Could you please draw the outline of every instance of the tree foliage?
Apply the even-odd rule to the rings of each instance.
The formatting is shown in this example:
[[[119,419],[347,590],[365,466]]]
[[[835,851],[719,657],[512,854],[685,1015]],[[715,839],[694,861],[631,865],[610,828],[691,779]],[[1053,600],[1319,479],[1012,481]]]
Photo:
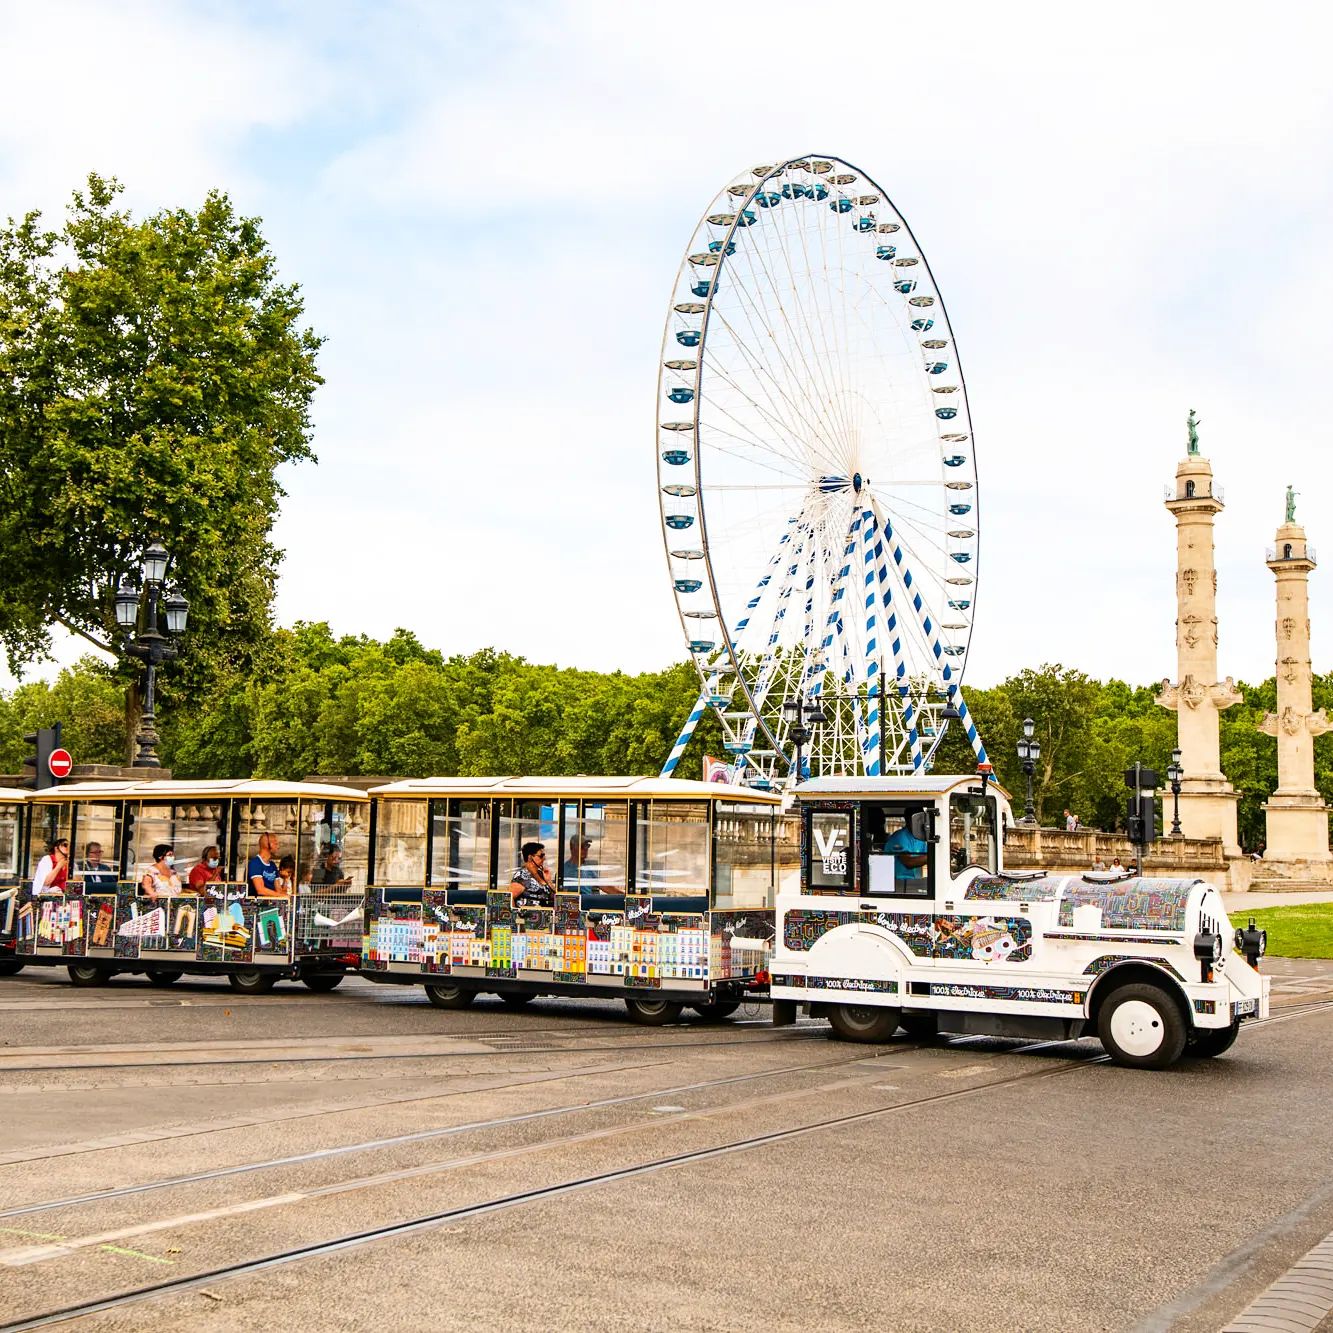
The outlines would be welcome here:
[[[697,677],[688,663],[640,675],[561,669],[491,650],[447,658],[402,629],[387,640],[333,635],[326,623],[302,624],[272,634],[262,675],[233,669],[192,706],[164,709],[162,754],[178,777],[302,777],[315,773],[332,775],[657,774],[698,692]],[[1141,760],[1163,777],[1176,739],[1176,717],[1155,703],[1156,687],[1097,681],[1060,665],[1022,671],[990,689],[968,690],[967,697],[999,779],[1021,808],[1026,783],[1014,750],[1024,716],[1033,718],[1043,754],[1033,784],[1038,816],[1049,825],[1068,807],[1087,825],[1111,830],[1123,825],[1123,771]],[[0,696],[0,767],[16,773],[24,755],[23,735],[59,719],[76,762],[119,762],[123,757],[122,688],[106,666],[89,657],[48,683],[28,683]],[[1275,681],[1254,685],[1240,684],[1243,702],[1221,714],[1221,766],[1240,794],[1239,828],[1242,844],[1252,849],[1265,843],[1263,804],[1277,785],[1276,743],[1257,726],[1275,706]],[[717,721],[706,714],[681,762],[679,776],[699,777],[703,753],[723,754]],[[972,772],[976,760],[957,725],[951,727],[935,758],[935,772]],[[1315,740],[1316,786],[1333,807],[1333,739],[1333,733]],[[1314,677],[1315,706],[1333,709],[1332,675]]]
[[[274,472],[283,463],[311,457],[309,407],[317,385],[316,354],[322,339],[300,326],[304,307],[297,287],[283,284],[256,219],[239,216],[225,195],[213,191],[198,210],[169,209],[138,221],[114,206],[119,184],[93,175],[73,199],[61,230],[45,230],[37,212],[0,228],[0,544],[7,566],[0,587],[0,639],[15,670],[43,655],[53,623],[104,646],[115,638],[112,592],[121,579],[136,580],[139,555],[151,539],[161,539],[174,557],[172,575],[191,601],[192,630],[170,686],[178,694],[227,663],[246,664],[266,638],[278,553],[268,538],[281,494]]]

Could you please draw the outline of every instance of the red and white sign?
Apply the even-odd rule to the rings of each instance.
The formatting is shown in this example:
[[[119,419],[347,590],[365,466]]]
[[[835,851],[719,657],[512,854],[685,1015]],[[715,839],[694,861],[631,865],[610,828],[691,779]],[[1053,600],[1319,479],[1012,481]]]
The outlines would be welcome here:
[[[73,762],[71,754],[63,748],[57,748],[51,752],[48,761],[49,770],[52,776],[58,779],[64,779],[72,772]]]

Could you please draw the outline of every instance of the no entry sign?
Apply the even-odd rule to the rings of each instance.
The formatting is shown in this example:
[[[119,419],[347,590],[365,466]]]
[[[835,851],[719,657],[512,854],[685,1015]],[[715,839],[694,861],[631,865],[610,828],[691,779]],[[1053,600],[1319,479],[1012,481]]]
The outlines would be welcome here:
[[[72,756],[68,751],[62,748],[56,748],[49,754],[48,765],[51,775],[58,779],[63,779],[69,776],[73,766]]]

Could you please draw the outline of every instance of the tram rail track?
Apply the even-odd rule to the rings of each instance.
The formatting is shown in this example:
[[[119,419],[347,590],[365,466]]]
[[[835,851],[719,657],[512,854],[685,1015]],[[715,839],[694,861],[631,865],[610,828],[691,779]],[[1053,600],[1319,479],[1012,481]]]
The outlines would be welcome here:
[[[0,1333],[18,1333],[195,1290],[215,1282],[248,1276],[308,1259],[330,1255],[515,1208],[556,1199],[614,1183],[724,1157],[815,1134],[866,1123],[926,1106],[966,1099],[1041,1080],[1066,1076],[1109,1059],[1098,1052],[1059,1065],[1021,1071],[982,1083],[905,1099],[889,1105],[825,1118],[534,1187],[307,1244],[106,1296],[73,1303],[0,1325]],[[640,1122],[434,1163],[420,1165],[302,1193],[273,1197],[274,1206],[312,1199],[488,1161],[563,1147],[579,1142],[650,1128],[649,1122]],[[749,1103],[731,1103],[687,1113],[673,1119],[704,1119],[744,1109]],[[998,1056],[1067,1043],[1041,1042],[994,1054]],[[783,1094],[751,1101],[789,1100],[799,1093]],[[840,1063],[859,1064],[878,1057],[862,1055]],[[652,1098],[672,1095],[668,1088],[646,1094]],[[100,1242],[95,1236],[80,1243],[85,1246]]]

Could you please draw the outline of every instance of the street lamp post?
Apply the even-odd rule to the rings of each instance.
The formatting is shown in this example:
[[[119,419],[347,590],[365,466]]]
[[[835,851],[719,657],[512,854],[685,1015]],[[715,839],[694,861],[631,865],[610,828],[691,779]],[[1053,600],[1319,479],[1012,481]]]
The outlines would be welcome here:
[[[142,585],[140,589],[123,581],[115,593],[115,611],[125,653],[146,663],[144,704],[135,740],[137,748],[133,766],[155,768],[161,766],[156,751],[158,738],[155,726],[155,674],[160,663],[177,656],[178,646],[158,630],[158,611],[160,602],[168,634],[174,639],[185,631],[189,603],[179,591],[164,586],[169,555],[160,543],[154,542],[145,550],[141,567]],[[146,599],[143,629],[135,633],[144,594]]]
[[[1040,757],[1040,742],[1034,738],[1035,724],[1032,718],[1024,718],[1022,725],[1023,736],[1017,741],[1017,754],[1023,771],[1026,777],[1026,795],[1025,812],[1021,822],[1025,824],[1035,824],[1036,820],[1033,796],[1033,775],[1036,764]]]
[[[788,735],[795,748],[795,782],[799,783],[804,775],[803,747],[813,739],[815,727],[824,723],[827,717],[818,698],[803,703],[799,698],[788,698],[783,701],[783,715],[788,724]]]
[[[1184,772],[1181,764],[1182,752],[1178,747],[1171,752],[1171,762],[1167,769],[1167,776],[1173,796],[1173,816],[1171,832],[1171,836],[1181,836],[1182,830],[1179,815],[1179,798]]]

